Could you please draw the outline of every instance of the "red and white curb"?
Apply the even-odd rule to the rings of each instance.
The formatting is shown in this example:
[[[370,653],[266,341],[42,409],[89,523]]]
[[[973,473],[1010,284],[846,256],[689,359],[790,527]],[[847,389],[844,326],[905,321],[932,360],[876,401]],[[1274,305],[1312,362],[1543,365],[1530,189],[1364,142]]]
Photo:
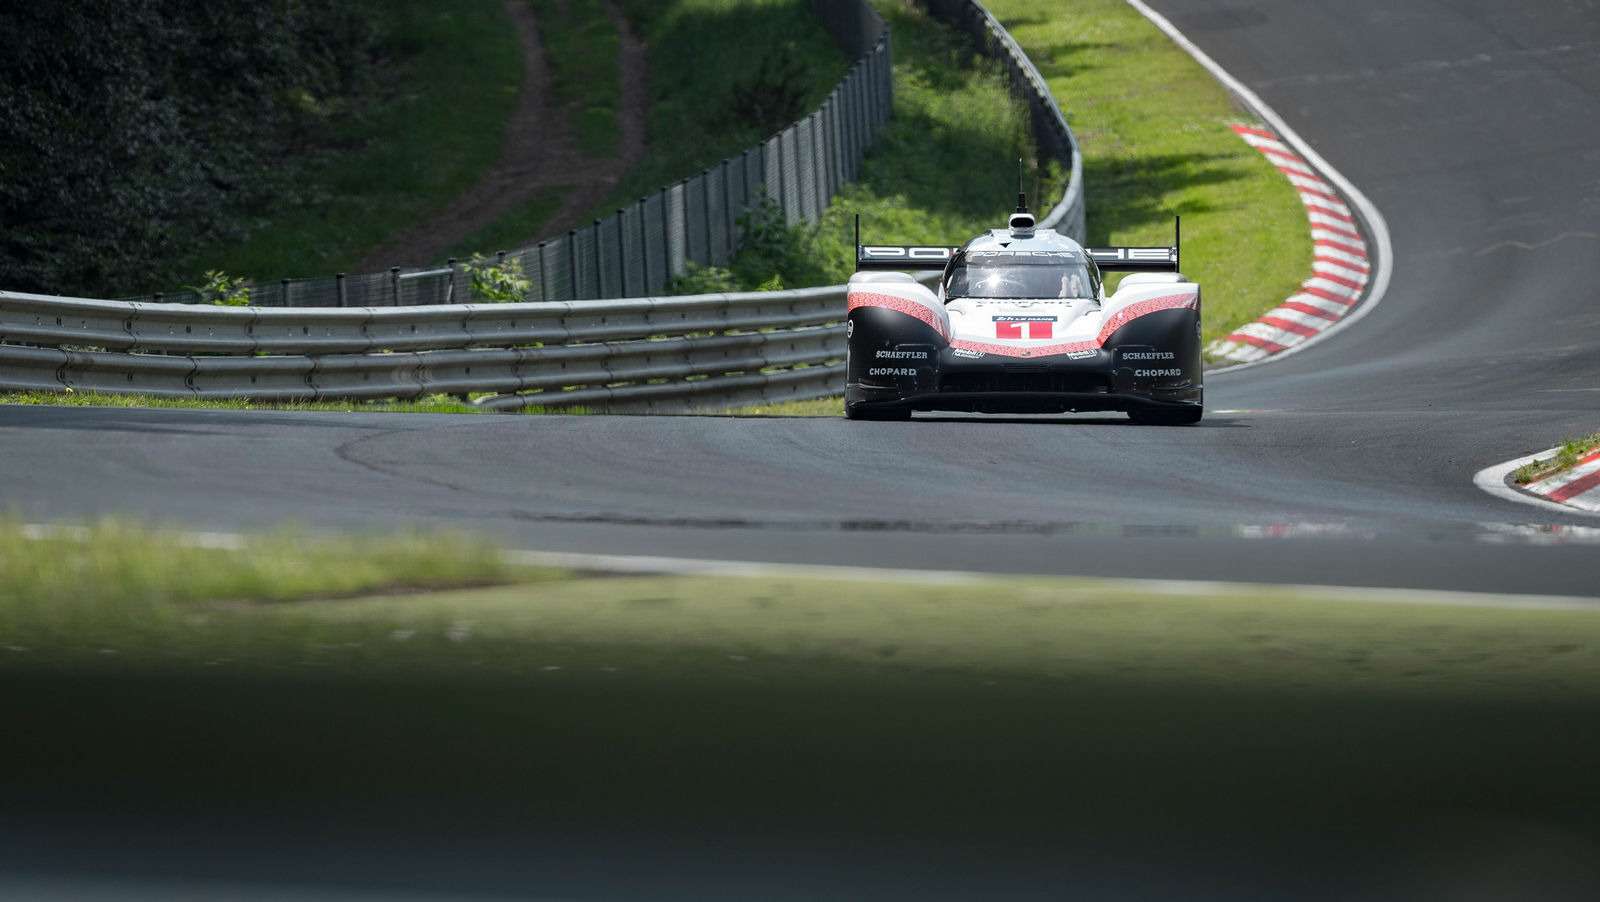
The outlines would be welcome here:
[[[1342,319],[1360,302],[1372,270],[1366,242],[1352,213],[1335,188],[1271,130],[1244,125],[1232,125],[1233,130],[1271,162],[1293,184],[1307,212],[1314,246],[1313,272],[1296,293],[1264,315],[1207,347],[1209,355],[1231,363],[1254,362],[1285,351],[1317,336]]]
[[[1473,482],[1485,491],[1504,499],[1568,513],[1600,514],[1600,449],[1590,452],[1580,459],[1574,467],[1521,486],[1512,486],[1509,481],[1510,473],[1532,462],[1554,456],[1559,449],[1551,449],[1483,469],[1475,475]]]
[[[1600,450],[1595,450],[1579,460],[1575,466],[1563,472],[1528,483],[1522,487],[1524,491],[1552,501],[1594,512],[1600,512]]]
[[[1308,348],[1361,320],[1383,300],[1392,276],[1393,258],[1392,243],[1384,216],[1366,196],[1326,160],[1264,101],[1185,36],[1172,23],[1141,0],[1125,0],[1212,75],[1267,127],[1242,134],[1278,165],[1302,193],[1330,203],[1307,204],[1314,240],[1332,242],[1318,247],[1318,257],[1328,258],[1324,268],[1316,270],[1303,288],[1261,320],[1243,327],[1212,347],[1213,353],[1232,364],[1208,371],[1208,377],[1269,362]],[[1364,273],[1365,296],[1354,295],[1361,303],[1340,303],[1349,287],[1324,275],[1330,273],[1348,281],[1347,271]],[[1339,248],[1349,231],[1360,237],[1363,230],[1343,228],[1359,219],[1366,235],[1359,256]],[[1336,261],[1353,264],[1360,261],[1367,267],[1341,266]]]

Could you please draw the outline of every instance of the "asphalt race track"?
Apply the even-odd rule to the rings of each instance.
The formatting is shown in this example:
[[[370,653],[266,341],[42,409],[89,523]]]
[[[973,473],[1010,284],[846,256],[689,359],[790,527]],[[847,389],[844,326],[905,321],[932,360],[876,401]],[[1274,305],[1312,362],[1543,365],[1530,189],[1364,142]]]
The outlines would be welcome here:
[[[1592,4],[1511,4],[1474,0],[1419,6],[1367,0],[1333,5],[1303,0],[1245,2],[1157,2],[1158,9],[1265,100],[1382,210],[1394,238],[1394,278],[1384,301],[1363,320],[1303,354],[1209,379],[1207,421],[1197,429],[1135,427],[1122,418],[924,418],[910,424],[708,417],[484,417],[8,408],[0,410],[1,504],[36,520],[122,512],[196,528],[235,529],[295,521],[317,529],[390,529],[407,524],[450,525],[483,532],[520,548],[814,563],[1600,595],[1600,521],[1495,500],[1471,484],[1476,470],[1600,425],[1600,8]]]

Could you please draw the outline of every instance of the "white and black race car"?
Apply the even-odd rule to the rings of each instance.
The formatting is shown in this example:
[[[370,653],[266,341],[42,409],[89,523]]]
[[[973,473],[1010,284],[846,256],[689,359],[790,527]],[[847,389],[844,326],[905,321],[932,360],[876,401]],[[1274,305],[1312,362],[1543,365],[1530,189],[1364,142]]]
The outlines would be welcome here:
[[[1178,425],[1198,423],[1203,415],[1200,287],[1178,273],[1179,246],[1088,248],[1050,229],[1037,229],[1022,197],[1006,228],[993,230],[960,247],[862,246],[857,238],[857,270],[848,285],[848,371],[844,409],[850,419],[905,419],[918,410],[1030,413],[1081,411],[1125,411],[1138,423]],[[1101,271],[1129,271],[1113,295],[1105,296]],[[916,281],[911,271],[942,271],[934,290]]]

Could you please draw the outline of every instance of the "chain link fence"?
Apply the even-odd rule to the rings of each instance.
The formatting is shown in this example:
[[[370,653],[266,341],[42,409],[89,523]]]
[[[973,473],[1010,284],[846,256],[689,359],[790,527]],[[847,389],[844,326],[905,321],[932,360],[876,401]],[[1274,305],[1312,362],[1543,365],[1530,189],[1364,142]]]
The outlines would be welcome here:
[[[684,274],[688,263],[726,265],[740,246],[740,217],[767,196],[778,205],[787,223],[816,222],[842,186],[856,178],[864,155],[889,117],[892,101],[890,38],[887,25],[865,0],[813,0],[813,6],[826,29],[856,62],[817,110],[762,143],[585,226],[527,247],[496,254],[499,264],[516,261],[530,284],[526,301],[558,301],[667,295],[671,280]],[[251,283],[251,305],[272,307],[379,307],[466,303],[473,300],[472,277],[456,260],[432,267],[396,267],[384,272]],[[134,297],[126,300],[189,303],[204,300],[194,291]]]

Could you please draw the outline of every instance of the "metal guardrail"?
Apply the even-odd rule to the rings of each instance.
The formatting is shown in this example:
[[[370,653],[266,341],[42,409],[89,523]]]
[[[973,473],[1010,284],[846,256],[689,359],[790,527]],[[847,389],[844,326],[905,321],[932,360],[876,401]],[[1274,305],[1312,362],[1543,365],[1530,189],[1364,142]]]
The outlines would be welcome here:
[[[204,398],[249,398],[267,401],[402,399],[437,394],[482,394],[477,403],[495,409],[584,407],[624,412],[718,408],[838,394],[844,375],[846,286],[785,291],[595,300],[305,308],[238,307],[65,298],[0,291],[0,390],[87,391]],[[1014,88],[1035,108],[1036,133],[1047,153],[1071,153],[1072,175],[1063,197],[1042,223],[1083,239],[1083,183],[1076,142],[1038,73],[1010,37],[976,0],[929,0],[940,13],[964,16],[964,26],[980,34],[988,51],[1008,60]]]
[[[205,398],[247,397],[266,401],[355,400],[492,392],[481,404],[493,408],[598,406],[608,409],[670,410],[705,404],[724,405],[827,395],[843,375],[845,290],[839,286],[800,290],[603,301],[460,305],[405,308],[285,309],[146,304],[0,292],[0,390],[66,390]]]

